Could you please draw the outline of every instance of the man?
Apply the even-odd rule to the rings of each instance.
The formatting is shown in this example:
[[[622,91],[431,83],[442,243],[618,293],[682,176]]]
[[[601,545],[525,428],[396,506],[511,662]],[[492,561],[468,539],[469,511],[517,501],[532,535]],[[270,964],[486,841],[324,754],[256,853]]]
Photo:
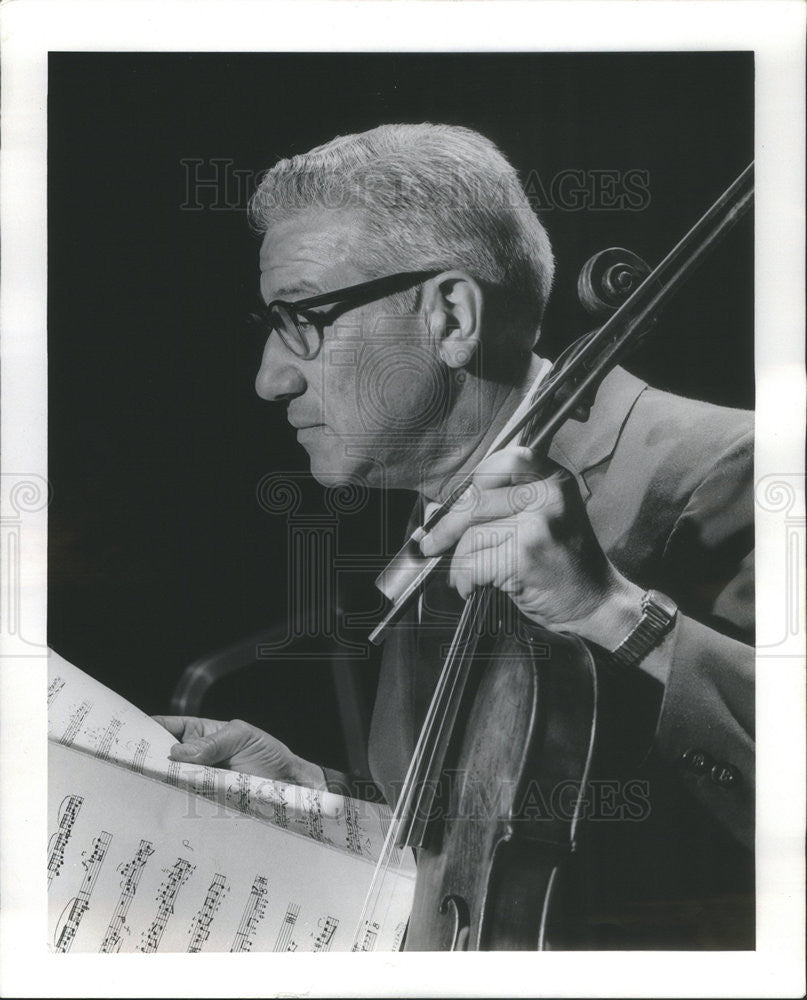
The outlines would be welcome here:
[[[454,550],[447,578],[436,579],[419,607],[386,641],[369,747],[372,777],[393,800],[413,748],[440,667],[439,642],[418,635],[419,619],[456,609],[475,587],[491,584],[509,597],[525,618],[549,630],[572,633],[612,654],[628,690],[650,695],[641,703],[654,706],[641,722],[661,781],[684,790],[696,813],[710,816],[734,841],[753,846],[753,541],[751,414],[672,397],[616,368],[601,386],[587,423],[569,422],[555,435],[548,460],[516,446],[489,454],[492,444],[550,364],[533,353],[553,275],[553,258],[543,227],[529,206],[512,169],[494,145],[473,131],[442,125],[387,125],[357,136],[340,137],[267,172],[251,204],[251,222],[264,234],[260,255],[262,300],[269,305],[266,346],[256,384],[259,396],[283,403],[311,462],[312,475],[325,485],[360,479],[377,488],[403,488],[417,491],[422,506],[443,499],[456,482],[475,468],[473,503],[458,504],[420,544],[425,556]],[[242,722],[167,718],[162,720],[180,741],[172,755],[323,788],[341,777],[301,758],[270,736]],[[631,723],[648,710],[626,700],[626,717]]]

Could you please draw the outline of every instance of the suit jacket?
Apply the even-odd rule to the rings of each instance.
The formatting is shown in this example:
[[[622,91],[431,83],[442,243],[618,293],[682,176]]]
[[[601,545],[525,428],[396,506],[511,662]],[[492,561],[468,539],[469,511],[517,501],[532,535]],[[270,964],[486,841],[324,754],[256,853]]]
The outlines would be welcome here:
[[[643,733],[651,753],[645,765],[659,789],[653,808],[675,787],[669,807],[682,818],[681,862],[668,858],[672,879],[695,887],[710,878],[716,893],[737,891],[732,841],[752,848],[754,835],[754,777],[753,414],[659,392],[620,368],[603,381],[587,423],[569,422],[556,434],[549,456],[575,475],[597,538],[614,565],[633,583],[665,592],[680,605],[675,627],[646,664],[663,684],[636,670],[629,688],[656,687],[658,696],[625,702],[623,715]],[[369,757],[372,776],[392,802],[401,784],[442,662],[442,656],[459,604],[443,580],[435,579],[424,597],[423,614],[430,628],[407,627],[406,618],[386,640],[370,734]],[[693,817],[718,831],[708,847]],[[744,931],[735,940],[749,940]],[[411,612],[408,625],[417,626]]]

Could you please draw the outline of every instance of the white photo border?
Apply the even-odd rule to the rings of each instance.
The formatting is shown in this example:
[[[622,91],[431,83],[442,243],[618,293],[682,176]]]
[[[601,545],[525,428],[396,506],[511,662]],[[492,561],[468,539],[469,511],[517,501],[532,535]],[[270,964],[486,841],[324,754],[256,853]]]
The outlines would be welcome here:
[[[804,540],[804,78],[806,6],[796,0],[661,0],[642,4],[620,0],[323,0],[78,2],[74,0],[14,0],[2,9],[3,44],[1,221],[3,247],[0,322],[3,478],[27,481],[26,549],[16,610],[5,597],[6,630],[0,634],[0,737],[2,910],[0,914],[0,994],[7,996],[497,996],[801,996],[804,991],[804,831],[805,827]],[[756,374],[757,432],[756,483],[786,497],[788,505],[757,504],[757,541],[763,555],[758,572],[758,690],[757,951],[712,953],[652,952],[503,954],[253,955],[61,956],[47,953],[44,870],[46,761],[45,675],[47,510],[36,490],[47,490],[46,159],[47,56],[49,51],[605,51],[754,50],[756,72]],[[776,632],[787,602],[795,609],[796,631],[782,644]],[[796,569],[782,553],[782,531],[795,530]],[[8,624],[21,623],[30,652],[22,655]],[[3,487],[0,514],[9,514],[9,500]]]

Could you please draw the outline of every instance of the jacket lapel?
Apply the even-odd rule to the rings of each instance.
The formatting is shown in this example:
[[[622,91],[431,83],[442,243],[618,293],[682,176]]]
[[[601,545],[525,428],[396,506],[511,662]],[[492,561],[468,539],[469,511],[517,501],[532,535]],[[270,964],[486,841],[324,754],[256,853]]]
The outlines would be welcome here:
[[[550,458],[574,474],[584,499],[588,499],[590,491],[584,474],[610,457],[615,448],[623,427],[637,399],[648,385],[618,366],[603,381],[598,391],[588,420],[584,422],[568,420],[554,436],[548,453]]]

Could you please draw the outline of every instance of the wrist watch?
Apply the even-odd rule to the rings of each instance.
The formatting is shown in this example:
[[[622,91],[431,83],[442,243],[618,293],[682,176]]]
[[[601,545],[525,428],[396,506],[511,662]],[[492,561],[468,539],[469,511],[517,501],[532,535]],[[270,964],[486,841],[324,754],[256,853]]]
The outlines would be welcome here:
[[[678,609],[676,604],[670,598],[656,590],[649,590],[642,597],[642,615],[639,621],[625,638],[611,653],[612,658],[618,663],[624,666],[637,666],[673,627]]]

